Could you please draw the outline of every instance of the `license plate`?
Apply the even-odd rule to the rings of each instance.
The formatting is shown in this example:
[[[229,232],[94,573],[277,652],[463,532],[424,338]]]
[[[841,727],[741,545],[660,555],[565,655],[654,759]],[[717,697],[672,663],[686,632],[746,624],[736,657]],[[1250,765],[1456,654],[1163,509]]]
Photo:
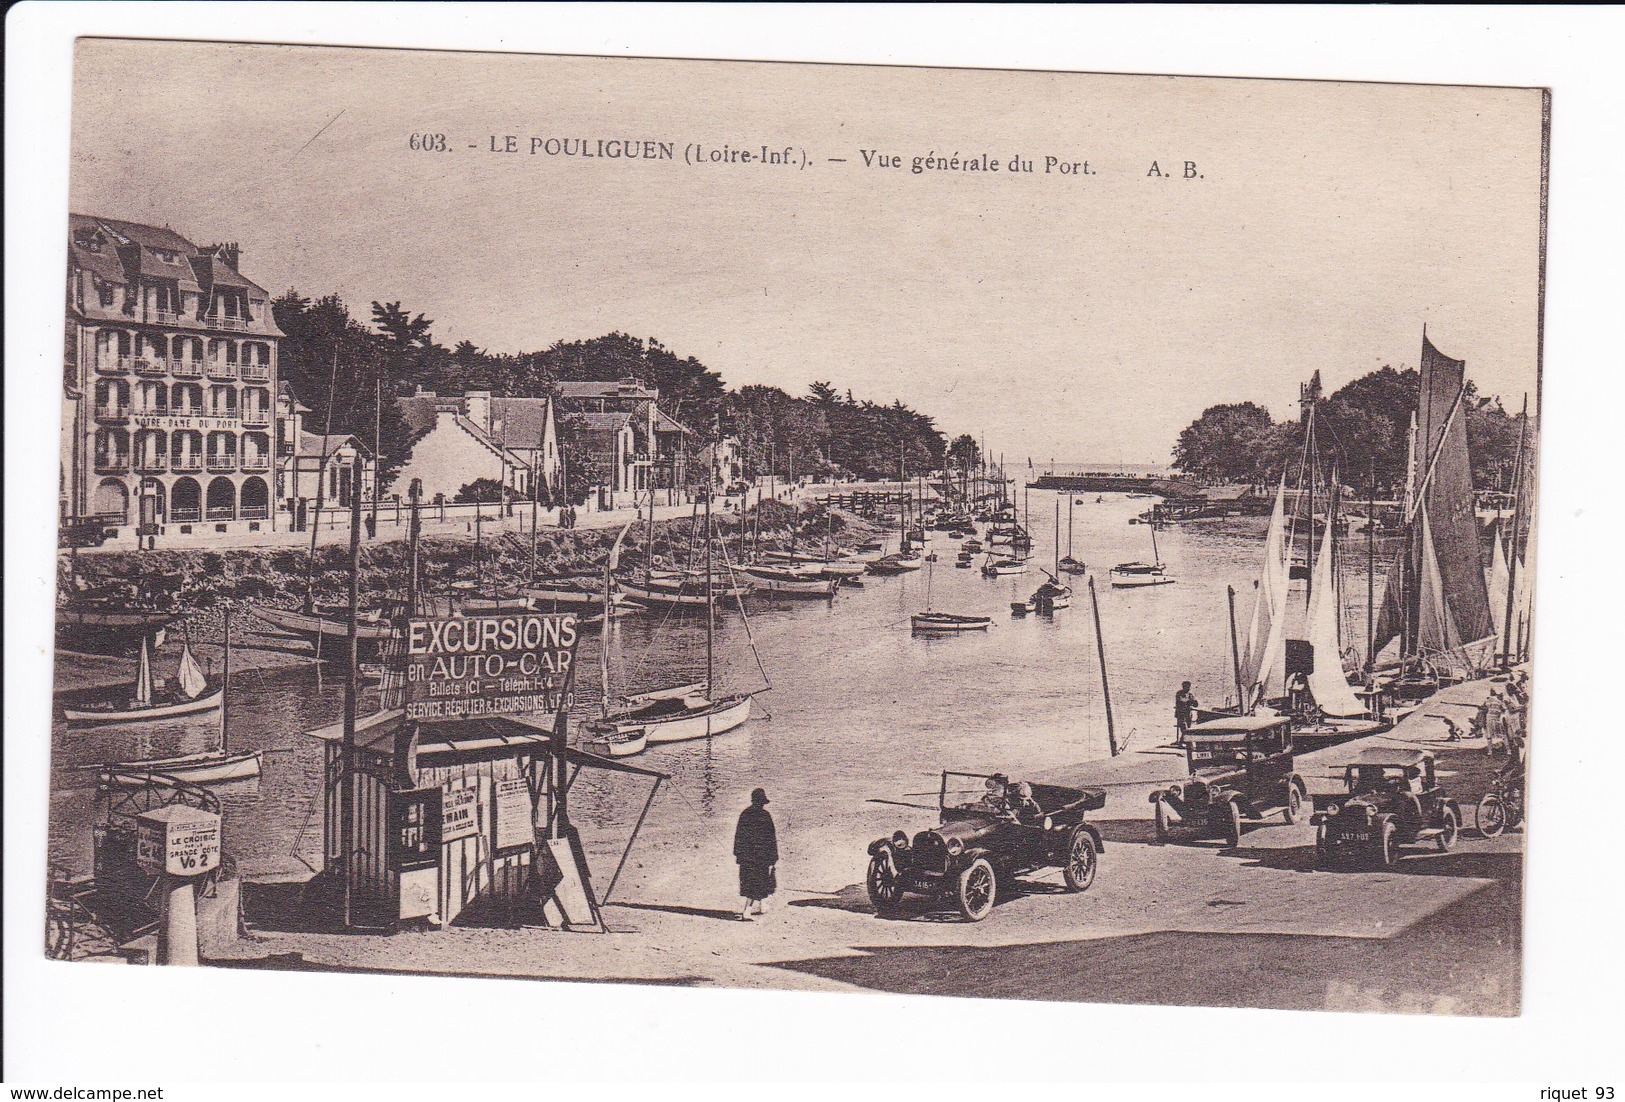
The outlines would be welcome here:
[[[1347,841],[1355,841],[1362,842],[1369,841],[1370,837],[1369,832],[1356,832],[1343,834],[1343,839]]]

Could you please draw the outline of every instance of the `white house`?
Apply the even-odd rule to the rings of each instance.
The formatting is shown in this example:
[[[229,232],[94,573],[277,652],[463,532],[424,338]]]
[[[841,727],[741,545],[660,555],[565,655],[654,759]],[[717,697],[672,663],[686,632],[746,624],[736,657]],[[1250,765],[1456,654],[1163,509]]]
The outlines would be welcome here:
[[[396,477],[396,486],[409,486],[414,478],[421,481],[424,501],[453,501],[461,488],[481,478],[499,481],[513,497],[529,499],[534,489],[544,498],[557,485],[558,437],[549,399],[493,399],[488,391],[472,391],[460,396],[442,396],[421,389],[413,395],[395,400],[414,437],[412,458]]]

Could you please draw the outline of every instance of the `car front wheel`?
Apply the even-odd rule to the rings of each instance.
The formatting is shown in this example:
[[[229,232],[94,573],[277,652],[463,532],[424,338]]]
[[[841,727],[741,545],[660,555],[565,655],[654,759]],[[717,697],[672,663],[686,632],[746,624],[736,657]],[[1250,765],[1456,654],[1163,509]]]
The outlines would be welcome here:
[[[887,915],[896,911],[904,895],[894,865],[884,857],[877,855],[870,860],[866,880],[866,886],[869,898],[878,913]]]
[[[1447,807],[1442,810],[1440,825],[1441,831],[1437,838],[1437,846],[1440,853],[1448,853],[1456,841],[1459,830],[1457,814],[1453,809]]]
[[[1379,836],[1376,843],[1376,857],[1378,866],[1385,869],[1392,868],[1397,858],[1397,848],[1395,838],[1395,828],[1393,822],[1385,819],[1380,826]]]
[[[1074,828],[1068,841],[1067,862],[1063,869],[1063,876],[1068,889],[1074,892],[1086,891],[1092,884],[1097,870],[1098,858],[1093,839],[1085,828],[1079,826]]]
[[[1283,813],[1283,822],[1289,826],[1295,824],[1300,816],[1302,804],[1302,797],[1297,785],[1289,783],[1286,801]]]
[[[1228,818],[1225,823],[1224,838],[1228,848],[1237,848],[1241,845],[1242,833],[1242,812],[1238,801],[1231,800],[1228,805]]]
[[[982,920],[991,912],[995,900],[997,885],[995,874],[989,860],[978,857],[959,876],[956,901],[961,915],[966,919],[973,922]]]

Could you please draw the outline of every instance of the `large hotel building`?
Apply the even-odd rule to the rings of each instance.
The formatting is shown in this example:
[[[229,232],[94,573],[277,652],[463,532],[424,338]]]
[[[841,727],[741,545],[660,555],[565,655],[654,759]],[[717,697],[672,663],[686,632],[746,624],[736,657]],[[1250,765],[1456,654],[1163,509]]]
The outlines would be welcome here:
[[[70,217],[65,343],[61,515],[65,521],[94,521],[116,540],[136,536],[143,542],[185,543],[185,537],[272,530],[276,513],[278,331],[266,291],[241,274],[236,244],[197,247],[169,229],[73,213]]]

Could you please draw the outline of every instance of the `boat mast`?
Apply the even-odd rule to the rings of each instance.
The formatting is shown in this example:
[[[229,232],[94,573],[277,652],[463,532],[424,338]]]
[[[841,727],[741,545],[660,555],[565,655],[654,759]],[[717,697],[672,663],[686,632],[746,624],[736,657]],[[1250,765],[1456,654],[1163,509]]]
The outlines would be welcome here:
[[[1095,627],[1105,715],[1107,725],[1108,745],[1111,756],[1118,756],[1119,750],[1115,734],[1114,721],[1110,697],[1098,601],[1094,580],[1091,576],[1088,583]]]
[[[1523,521],[1523,472],[1528,423],[1528,401],[1525,393],[1522,407],[1519,445],[1516,454],[1513,486],[1514,502],[1512,533],[1508,546],[1508,571],[1501,662],[1503,668],[1511,668],[1515,653],[1512,649],[1512,624],[1515,614],[1515,596],[1519,555],[1518,540]],[[1500,535],[1498,524],[1497,540]]]
[[[714,651],[714,608],[712,562],[710,496],[708,492],[705,499],[704,521],[705,527],[705,575],[706,639],[706,699],[713,699]]]
[[[340,781],[341,839],[340,850],[343,878],[343,922],[346,929],[353,925],[354,841],[354,794],[353,788],[359,665],[359,643],[358,636],[362,468],[358,462],[352,469],[351,504],[350,565],[348,600],[349,617],[347,627],[348,667],[344,693]]]
[[[307,557],[306,588],[304,611],[309,614],[314,612],[314,562],[321,517],[325,496],[325,485],[331,435],[338,348],[335,342],[330,373],[328,401],[321,459],[316,475],[316,497],[314,513],[311,523],[311,541]],[[316,649],[319,660],[322,634],[318,632]],[[297,490],[297,460],[295,480]]]
[[[220,726],[220,751],[224,756],[229,748],[229,736],[227,720],[227,713],[229,704],[231,647],[231,614],[229,606],[223,609],[223,625],[224,647]]]
[[[1248,706],[1244,696],[1235,611],[1235,591],[1233,586],[1227,586],[1227,594],[1229,618],[1229,626],[1234,679],[1237,696],[1238,714],[1242,714]]]
[[[1074,559],[1074,513],[1075,499],[1070,489],[1067,493],[1068,509],[1068,559]]]
[[[413,617],[420,615],[420,576],[421,572],[420,553],[420,539],[421,523],[420,512],[421,480],[415,477],[408,487],[409,509],[409,552],[410,560],[407,599],[407,615]]]
[[[1367,524],[1367,640],[1366,663],[1368,673],[1375,669],[1374,638],[1375,627],[1374,592],[1375,551],[1374,536],[1376,523],[1375,502],[1376,460],[1374,455],[1370,463],[1368,491]]]
[[[1160,566],[1160,555],[1156,538],[1157,524],[1154,519],[1149,525],[1153,545],[1154,561],[1153,566]]]
[[[1053,546],[1054,544],[1054,578],[1058,583],[1059,577],[1059,545],[1059,508],[1060,502],[1058,497],[1055,501],[1055,521]]]

